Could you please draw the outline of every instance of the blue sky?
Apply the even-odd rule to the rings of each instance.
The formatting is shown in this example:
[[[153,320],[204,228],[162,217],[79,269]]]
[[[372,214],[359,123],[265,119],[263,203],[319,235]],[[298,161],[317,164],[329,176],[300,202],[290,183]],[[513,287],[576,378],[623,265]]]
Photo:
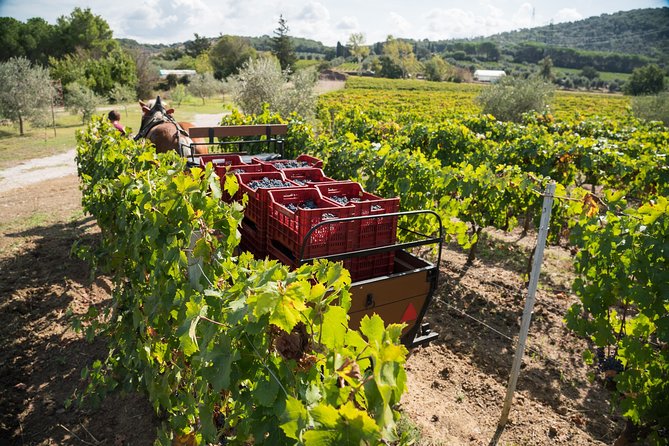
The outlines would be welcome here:
[[[59,16],[69,15],[75,7],[90,8],[94,14],[101,16],[110,24],[116,38],[128,38],[147,43],[167,43],[182,42],[193,38],[194,33],[209,37],[227,34],[254,36],[273,33],[280,14],[286,18],[291,35],[319,40],[327,45],[334,45],[338,41],[345,43],[352,32],[363,32],[367,43],[382,41],[390,34],[396,37],[442,39],[483,36],[510,30],[578,20],[600,14],[641,8],[669,6],[668,0],[610,1],[484,0],[386,0],[382,2],[358,0],[316,1],[282,0],[94,0],[0,0],[0,16],[11,17],[24,21],[32,17],[41,17],[53,24]]]

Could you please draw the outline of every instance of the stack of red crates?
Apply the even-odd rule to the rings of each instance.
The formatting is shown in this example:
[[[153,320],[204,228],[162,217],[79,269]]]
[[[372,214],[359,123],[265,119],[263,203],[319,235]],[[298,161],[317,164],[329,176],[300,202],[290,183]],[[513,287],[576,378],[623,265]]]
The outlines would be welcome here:
[[[385,199],[364,191],[361,185],[355,182],[339,182],[331,183],[315,184],[314,187],[319,190],[324,197],[336,200],[341,203],[346,203],[354,207],[354,216],[372,216],[384,214],[395,213],[399,211],[399,198],[391,198]],[[396,242],[398,216],[390,216],[356,220],[351,223],[351,250],[358,250],[391,245]],[[350,259],[352,264],[348,267],[354,280],[362,280],[391,273],[393,269],[395,251],[393,251]]]
[[[385,199],[364,191],[359,183],[348,181],[336,181],[324,175],[321,160],[307,155],[300,155],[294,160],[262,161],[254,157],[253,164],[244,164],[240,156],[231,154],[201,155],[201,163],[212,162],[216,164],[216,171],[223,184],[225,175],[242,168],[244,173],[235,172],[239,185],[238,193],[229,199],[240,200],[245,193],[249,198],[241,228],[242,238],[241,248],[253,252],[258,258],[268,255],[296,268],[302,258],[313,258],[352,251],[391,245],[396,242],[397,216],[371,218],[348,222],[323,225],[314,231],[303,247],[304,238],[315,225],[330,218],[336,219],[355,216],[370,216],[399,212],[399,198]],[[394,251],[347,259],[343,263],[355,281],[393,273]],[[281,188],[265,187],[254,189],[249,186],[250,182],[264,178],[282,181],[286,186]],[[313,209],[298,206],[309,201],[314,205]]]
[[[317,189],[304,187],[291,189],[276,189],[268,191],[269,203],[270,207],[268,216],[267,235],[268,239],[267,248],[269,254],[290,266],[297,267],[301,258],[313,258],[333,254],[342,253],[350,250],[351,243],[350,222],[335,222],[320,226],[313,231],[303,246],[304,238],[314,226],[329,219],[339,219],[353,216],[354,206],[344,206],[323,197]]]
[[[242,222],[241,230],[242,236],[242,248],[248,249],[253,252],[259,257],[264,257],[266,254],[267,236],[267,216],[269,207],[267,195],[269,191],[274,189],[274,187],[260,187],[254,188],[249,185],[254,181],[275,180],[282,183],[288,188],[300,187],[295,183],[286,179],[282,172],[276,171],[274,172],[265,172],[243,173],[236,174],[239,185],[238,192],[233,199],[240,200],[245,193],[248,197],[248,201],[245,212],[245,216]]]

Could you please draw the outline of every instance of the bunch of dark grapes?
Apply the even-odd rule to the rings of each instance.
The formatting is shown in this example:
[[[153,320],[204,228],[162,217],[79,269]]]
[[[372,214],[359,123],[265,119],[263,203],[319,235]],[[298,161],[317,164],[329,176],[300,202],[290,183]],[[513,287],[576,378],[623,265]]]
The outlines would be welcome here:
[[[299,209],[317,209],[320,207],[312,200],[306,200],[306,201],[296,204],[298,205],[291,203],[285,205],[290,211],[295,212]]]
[[[619,373],[624,372],[624,367],[621,361],[616,357],[615,353],[607,354],[603,348],[598,348],[596,352],[597,368],[598,366],[599,371],[603,373],[605,378],[608,383],[613,384],[613,378]]]
[[[345,196],[331,196],[330,199],[342,205],[347,205],[349,201],[349,199]]]
[[[293,160],[287,160],[289,161],[277,162],[273,164],[277,169],[281,169],[296,168],[308,167],[310,165],[306,162]]]
[[[269,179],[268,177],[264,177],[260,180],[254,180],[249,182],[247,186],[254,190],[260,188],[281,188],[290,187],[293,185],[278,179]]]

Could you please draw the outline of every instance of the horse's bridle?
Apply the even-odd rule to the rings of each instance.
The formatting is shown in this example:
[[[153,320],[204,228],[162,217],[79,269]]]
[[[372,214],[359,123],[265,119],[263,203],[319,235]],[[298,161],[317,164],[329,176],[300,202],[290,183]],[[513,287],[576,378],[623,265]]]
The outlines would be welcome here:
[[[190,144],[192,141],[189,136],[189,135],[181,126],[167,111],[163,106],[160,97],[158,96],[153,106],[148,113],[149,116],[142,119],[142,125],[134,138],[135,141],[146,137],[153,128],[160,124],[169,123],[174,125],[176,129],[178,137],[178,152],[180,156],[185,157],[190,155],[190,153],[184,154],[184,146],[188,147],[190,152]],[[182,144],[182,137],[187,139],[188,143],[186,144]]]

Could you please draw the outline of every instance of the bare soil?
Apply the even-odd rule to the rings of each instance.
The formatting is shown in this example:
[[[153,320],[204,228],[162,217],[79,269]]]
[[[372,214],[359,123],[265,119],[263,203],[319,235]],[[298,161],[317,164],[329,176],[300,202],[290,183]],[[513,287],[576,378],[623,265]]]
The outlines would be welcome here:
[[[152,444],[159,421],[144,395],[114,393],[99,408],[65,408],[65,401],[80,389],[81,369],[106,355],[103,340],[89,343],[70,328],[71,318],[67,313],[82,314],[92,305],[103,305],[109,300],[110,288],[106,278],[89,279],[89,267],[69,254],[74,241],[89,242],[97,236],[96,223],[81,212],[78,179],[72,175],[0,192],[0,445],[147,445]],[[414,349],[407,363],[409,389],[400,408],[421,431],[423,445],[487,445],[493,435],[500,415],[526,293],[524,271],[533,238],[490,231],[483,242],[480,259],[471,268],[464,268],[466,255],[452,248],[444,251],[440,291],[427,316],[440,338],[428,347]],[[569,305],[575,301],[568,288],[571,278],[570,253],[560,248],[551,248],[547,252],[526,355],[508,425],[498,444],[505,445],[589,445],[612,444],[623,428],[621,420],[607,405],[608,394],[599,378],[590,383],[580,355],[586,343],[567,332],[562,320]]]

